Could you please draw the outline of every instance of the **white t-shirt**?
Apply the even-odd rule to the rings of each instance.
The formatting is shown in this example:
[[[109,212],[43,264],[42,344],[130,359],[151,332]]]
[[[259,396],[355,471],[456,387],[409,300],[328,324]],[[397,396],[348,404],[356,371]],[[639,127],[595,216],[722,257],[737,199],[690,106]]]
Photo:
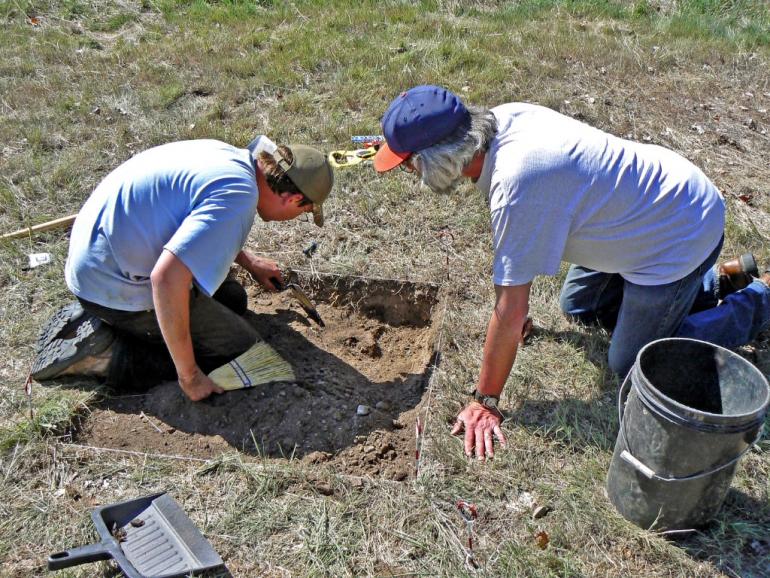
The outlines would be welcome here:
[[[618,273],[631,282],[646,286],[670,283],[690,274],[712,252],[723,235],[725,206],[721,194],[705,175],[685,158],[663,147],[624,140],[541,106],[512,102],[492,109],[498,123],[498,132],[487,153],[477,186],[489,196],[495,253],[493,275],[495,285],[510,286],[529,283],[537,274],[556,275],[562,260],[602,272]]]
[[[147,150],[126,161],[112,172],[99,184],[79,213],[72,230],[65,276],[68,287],[77,296],[100,305],[123,311],[138,311],[153,309],[150,275],[163,249],[169,250],[189,268],[198,287],[207,295],[213,294],[225,278],[233,261],[246,240],[254,221],[259,194],[252,152],[213,140],[197,140],[170,143]],[[252,143],[255,150],[275,145],[263,138]]]

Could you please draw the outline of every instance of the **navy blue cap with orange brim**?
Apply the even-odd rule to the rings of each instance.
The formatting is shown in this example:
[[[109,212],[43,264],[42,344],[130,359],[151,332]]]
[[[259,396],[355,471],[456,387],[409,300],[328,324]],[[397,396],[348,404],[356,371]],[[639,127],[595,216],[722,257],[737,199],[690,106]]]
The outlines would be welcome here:
[[[374,160],[375,169],[379,172],[384,172],[392,169],[401,164],[413,154],[436,144],[462,126],[470,123],[470,113],[459,98],[450,91],[442,87],[431,85],[420,85],[403,92],[391,102],[382,119],[382,130],[386,142],[381,146]]]
[[[405,152],[399,153],[394,151],[385,143],[383,143],[378,150],[374,158],[374,167],[377,172],[386,172],[392,170],[411,157],[413,153],[409,152]]]

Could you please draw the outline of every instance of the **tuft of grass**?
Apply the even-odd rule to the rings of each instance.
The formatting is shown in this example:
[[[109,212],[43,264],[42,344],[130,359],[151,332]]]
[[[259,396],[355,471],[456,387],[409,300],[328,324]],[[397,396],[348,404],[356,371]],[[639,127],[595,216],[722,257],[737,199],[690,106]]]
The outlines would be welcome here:
[[[80,419],[88,413],[89,404],[93,403],[95,396],[92,392],[73,392],[65,390],[55,390],[47,395],[37,404],[32,404],[26,414],[20,412],[15,423],[0,428],[0,451],[7,451],[16,446],[44,440],[45,439],[70,434],[79,423]]]
[[[103,22],[93,27],[91,30],[103,32],[115,32],[121,29],[127,24],[135,22],[138,20],[138,14],[127,12],[121,12],[110,16]]]

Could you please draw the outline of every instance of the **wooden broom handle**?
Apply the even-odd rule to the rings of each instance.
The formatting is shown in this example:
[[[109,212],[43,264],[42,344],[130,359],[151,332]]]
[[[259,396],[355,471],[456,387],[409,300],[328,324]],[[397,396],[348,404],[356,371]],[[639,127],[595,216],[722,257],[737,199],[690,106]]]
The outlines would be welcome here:
[[[0,240],[8,240],[31,236],[34,233],[51,230],[53,229],[66,227],[72,224],[77,216],[77,214],[67,216],[57,219],[8,233],[1,235]]]

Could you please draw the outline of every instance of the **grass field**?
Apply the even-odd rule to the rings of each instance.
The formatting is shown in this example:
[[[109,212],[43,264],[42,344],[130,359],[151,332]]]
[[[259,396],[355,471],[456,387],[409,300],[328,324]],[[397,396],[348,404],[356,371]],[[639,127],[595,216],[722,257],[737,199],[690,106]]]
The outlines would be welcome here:
[[[723,510],[709,528],[675,539],[641,531],[623,520],[606,500],[603,487],[617,430],[615,399],[618,383],[606,369],[607,334],[568,323],[558,311],[559,277],[536,280],[530,309],[539,330],[532,343],[521,351],[503,398],[509,449],[488,463],[469,462],[448,429],[477,376],[486,325],[492,305],[490,232],[485,201],[469,184],[444,197],[418,187],[406,174],[378,177],[369,165],[339,172],[323,230],[301,223],[255,225],[248,246],[296,268],[304,264],[300,249],[313,239],[320,243],[315,263],[322,271],[441,283],[449,296],[442,334],[443,357],[433,377],[419,479],[401,482],[343,477],[330,468],[296,461],[244,460],[234,451],[209,462],[87,450],[71,444],[72,433],[104,392],[88,383],[69,388],[33,385],[30,397],[23,390],[39,325],[70,298],[62,277],[69,233],[60,229],[0,246],[0,576],[44,576],[47,554],[96,539],[88,512],[96,506],[168,488],[226,561],[234,576],[770,576],[770,444],[765,440],[742,461]],[[327,150],[350,148],[350,135],[380,133],[379,118],[398,91],[423,82],[446,85],[471,103],[493,105],[514,100],[541,103],[623,137],[670,147],[700,165],[725,194],[729,213],[724,256],[752,250],[762,264],[770,260],[770,14],[767,2],[744,0],[524,0],[520,2],[369,0],[347,1],[55,1],[0,0],[0,233],[76,213],[99,180],[129,156],[159,143],[190,138],[218,138],[244,147],[255,134],[267,134],[278,142],[303,142]],[[466,525],[454,505],[459,498],[477,504],[472,564],[468,559]],[[739,351],[770,376],[770,335]],[[77,567],[61,576],[117,575],[103,563]],[[51,265],[26,270],[28,253],[52,253]],[[547,517],[532,519],[532,503],[553,508]],[[538,532],[549,534],[547,547],[538,546]]]

